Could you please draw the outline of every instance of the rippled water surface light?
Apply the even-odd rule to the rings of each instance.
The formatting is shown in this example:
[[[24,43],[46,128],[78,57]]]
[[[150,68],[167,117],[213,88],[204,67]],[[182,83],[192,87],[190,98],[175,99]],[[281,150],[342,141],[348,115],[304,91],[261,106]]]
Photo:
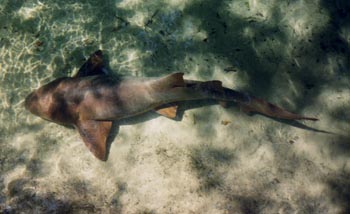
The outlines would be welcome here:
[[[319,1],[235,0],[152,0],[61,1],[57,0],[0,0],[0,212],[9,213],[249,213],[350,213],[350,204],[350,4],[348,0]],[[39,119],[24,109],[24,99],[31,91],[56,78],[75,74],[90,54],[99,49],[104,50],[110,69],[116,74],[141,77],[160,76],[180,71],[185,73],[185,78],[203,80],[219,79],[227,87],[248,92],[297,113],[318,117],[320,121],[299,123],[275,120],[261,115],[247,115],[236,106],[225,108],[208,102],[198,103],[184,103],[180,108],[185,109],[180,120],[171,120],[150,113],[137,118],[121,121],[114,131],[117,135],[112,143],[108,161],[101,162],[94,158],[85,146],[76,131]]]

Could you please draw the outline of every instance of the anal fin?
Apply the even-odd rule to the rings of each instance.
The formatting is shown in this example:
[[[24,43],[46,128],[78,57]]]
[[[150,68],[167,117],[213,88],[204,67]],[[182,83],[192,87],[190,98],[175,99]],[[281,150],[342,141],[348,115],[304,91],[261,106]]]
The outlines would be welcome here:
[[[85,144],[94,155],[97,158],[102,161],[106,161],[107,159],[107,141],[112,125],[112,121],[105,121],[85,120],[80,120],[76,125],[80,135],[82,138]]]
[[[159,114],[168,118],[172,119],[176,118],[178,106],[177,105],[173,105],[175,106],[164,107],[157,109],[154,110]]]

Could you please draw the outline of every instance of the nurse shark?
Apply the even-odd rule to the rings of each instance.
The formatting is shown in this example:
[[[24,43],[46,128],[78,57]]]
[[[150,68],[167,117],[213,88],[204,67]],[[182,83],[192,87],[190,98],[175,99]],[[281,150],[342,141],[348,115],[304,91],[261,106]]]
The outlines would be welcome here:
[[[99,50],[92,54],[79,70],[77,74],[72,77],[64,77],[56,79],[30,93],[25,100],[25,108],[35,115],[52,122],[66,126],[72,126],[76,128],[85,144],[98,160],[106,161],[108,157],[107,142],[112,126],[112,122],[142,114],[153,110],[164,116],[171,118],[176,118],[177,106],[183,101],[210,99],[218,101],[223,107],[229,102],[235,102],[246,112],[253,112],[262,114],[273,118],[291,120],[318,120],[315,118],[307,117],[292,113],[257,97],[223,87],[220,80],[204,81],[188,80],[183,78],[184,73],[174,73],[158,78],[119,77],[110,75],[105,66],[102,51]]]

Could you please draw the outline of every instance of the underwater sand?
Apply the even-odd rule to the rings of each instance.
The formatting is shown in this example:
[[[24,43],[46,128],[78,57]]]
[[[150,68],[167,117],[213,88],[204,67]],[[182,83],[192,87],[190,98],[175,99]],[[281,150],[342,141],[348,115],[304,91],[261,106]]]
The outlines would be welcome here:
[[[18,0],[0,0],[0,212],[5,213],[252,213],[350,213],[350,4],[347,0],[331,1],[223,0],[215,1],[183,0],[153,1],[131,0],[98,1]],[[114,73],[135,76],[160,76],[178,71],[185,72],[185,78],[203,80],[219,79],[227,87],[248,92],[297,113],[320,118],[318,122],[294,122],[278,121],[259,115],[248,116],[235,105],[227,109],[205,102],[195,105],[186,102],[182,108],[188,108],[177,122],[151,113],[134,119],[126,120],[114,130],[116,136],[111,146],[108,162],[100,162],[88,151],[76,131],[43,120],[30,114],[23,107],[23,100],[29,92],[56,78],[74,74],[87,57],[97,49],[103,49]]]

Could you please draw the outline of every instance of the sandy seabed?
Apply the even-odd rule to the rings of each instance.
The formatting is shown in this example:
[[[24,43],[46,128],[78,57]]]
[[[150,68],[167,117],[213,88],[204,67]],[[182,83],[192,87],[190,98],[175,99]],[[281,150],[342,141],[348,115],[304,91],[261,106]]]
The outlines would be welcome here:
[[[35,0],[0,0],[0,212],[7,213],[264,213],[350,213],[350,203],[350,2],[345,0],[332,1],[222,0],[215,1],[185,0],[152,1],[134,0],[81,1]],[[85,147],[76,131],[47,122],[30,114],[23,108],[23,100],[30,91],[56,78],[74,74],[90,54],[99,48],[105,51],[111,70],[118,74],[134,76],[160,76],[178,71],[185,72],[185,78],[204,80],[219,79],[227,87],[248,92],[294,112],[320,118],[318,122],[292,122],[275,120],[259,115],[248,116],[235,106],[226,109],[208,102],[186,103],[179,107],[185,110],[178,120],[172,120],[150,113],[137,118],[121,121],[114,131],[116,135],[111,147],[108,162],[101,162],[94,158]]]

